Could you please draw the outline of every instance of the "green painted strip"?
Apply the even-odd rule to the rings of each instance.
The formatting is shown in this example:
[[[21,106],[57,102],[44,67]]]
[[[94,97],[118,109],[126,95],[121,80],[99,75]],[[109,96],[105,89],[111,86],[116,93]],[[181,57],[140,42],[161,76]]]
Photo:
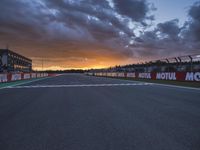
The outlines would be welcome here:
[[[0,83],[0,89],[6,88],[9,87],[17,86],[25,84],[30,83],[37,81],[43,80],[48,78],[50,77],[44,77],[42,78],[38,78],[26,80],[22,80],[9,82],[5,83]]]

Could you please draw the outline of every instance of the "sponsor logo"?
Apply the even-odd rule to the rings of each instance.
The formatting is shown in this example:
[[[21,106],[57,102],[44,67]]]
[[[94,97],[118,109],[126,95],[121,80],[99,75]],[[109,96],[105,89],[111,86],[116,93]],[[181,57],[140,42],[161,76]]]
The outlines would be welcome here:
[[[124,73],[117,73],[117,76],[120,77],[125,77]]]
[[[104,76],[109,76],[110,77],[114,75],[111,73],[103,73]]]
[[[176,73],[174,72],[170,73],[166,72],[168,73],[157,73],[156,75],[156,79],[163,80],[176,80]]]
[[[36,73],[32,73],[31,76],[31,78],[36,78]]]
[[[151,79],[151,73],[139,73],[139,78],[146,79]]]
[[[103,76],[107,76],[107,73],[102,73]]]
[[[24,74],[24,79],[30,79],[30,77],[31,79],[30,74]]]
[[[115,77],[117,76],[117,73],[109,73],[108,76]]]
[[[41,77],[41,74],[39,73],[37,73],[37,78]]]
[[[127,73],[127,77],[129,77],[136,78],[136,74],[134,73]]]
[[[21,74],[12,74],[11,81],[21,80]]]
[[[2,74],[1,76],[0,74],[0,83],[5,82],[7,82],[8,81],[7,76],[6,74]]]
[[[103,76],[120,77],[125,77],[136,78],[147,79],[151,79],[153,78],[153,79],[162,80],[179,80],[177,81],[185,80],[183,79],[184,77],[186,82],[187,81],[200,81],[200,72],[189,72],[185,73],[183,72],[179,72],[177,75],[177,72],[160,72],[155,74],[156,75],[154,79],[154,77],[154,73],[152,77],[152,74],[150,73],[140,73],[138,74],[134,72],[130,73],[126,73],[120,72],[120,73],[115,72],[111,72],[107,73],[105,72],[103,73],[96,73],[95,75]]]
[[[192,72],[188,72],[187,71],[185,80],[188,81],[200,81],[200,72],[195,72],[197,73]]]

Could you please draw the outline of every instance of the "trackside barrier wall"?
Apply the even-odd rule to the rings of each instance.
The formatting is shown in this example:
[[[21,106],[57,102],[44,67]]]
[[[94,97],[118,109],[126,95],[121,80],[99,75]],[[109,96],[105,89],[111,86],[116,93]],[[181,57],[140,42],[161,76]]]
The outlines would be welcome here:
[[[99,73],[87,73],[87,75],[101,76],[104,77],[118,77],[127,78],[144,79],[161,80],[165,80],[182,81],[187,81],[200,82],[200,72],[156,72],[142,73],[134,72],[130,73],[116,72],[101,72]]]
[[[39,78],[51,76],[53,75],[46,73],[19,73],[11,74],[13,73],[9,73],[7,74],[0,74],[0,83],[7,82],[15,81],[20,80],[24,80],[36,78]]]

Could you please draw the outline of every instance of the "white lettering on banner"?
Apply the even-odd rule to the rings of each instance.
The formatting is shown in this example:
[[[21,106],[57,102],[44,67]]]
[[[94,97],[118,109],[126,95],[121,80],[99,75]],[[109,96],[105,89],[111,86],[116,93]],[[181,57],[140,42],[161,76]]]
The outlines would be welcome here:
[[[188,72],[187,71],[185,80],[188,81],[200,81],[200,72],[195,72],[197,73],[192,72]]]
[[[21,80],[21,74],[12,74],[11,81]]]
[[[112,73],[112,77],[117,77],[118,74],[116,73]]]
[[[0,83],[5,82],[7,82],[8,81],[7,76],[7,74],[0,74]]]
[[[31,76],[31,78],[36,78],[36,73],[32,73]]]
[[[117,73],[117,76],[120,77],[125,77],[124,73]]]
[[[127,73],[127,77],[129,77],[132,78],[130,77],[135,78],[136,76],[136,74],[134,73]]]
[[[104,76],[108,76],[111,77],[112,75],[112,73],[106,73],[108,74],[104,73]]]
[[[107,73],[103,73],[103,76],[107,76]]]
[[[37,73],[37,78],[40,77],[40,73]]]
[[[49,75],[47,73],[43,73],[43,77],[47,77]]]
[[[115,73],[105,73],[105,76],[113,77]]]
[[[31,78],[30,74],[24,74],[24,79],[30,79]]]
[[[167,72],[165,73],[157,73],[156,75],[156,79],[158,79],[161,80],[159,79],[164,80],[176,80],[176,73],[174,72],[171,73]]]
[[[139,78],[146,79],[151,79],[151,73],[139,73]]]

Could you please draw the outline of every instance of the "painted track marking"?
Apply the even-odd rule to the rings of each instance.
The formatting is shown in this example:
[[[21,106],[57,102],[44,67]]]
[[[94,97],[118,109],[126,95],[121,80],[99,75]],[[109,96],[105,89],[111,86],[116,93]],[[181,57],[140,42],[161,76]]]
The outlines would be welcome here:
[[[153,83],[123,83],[119,84],[85,84],[69,85],[40,85],[20,86],[7,87],[7,89],[17,89],[32,88],[64,88],[79,87],[106,87],[121,86],[144,86],[153,85]]]

